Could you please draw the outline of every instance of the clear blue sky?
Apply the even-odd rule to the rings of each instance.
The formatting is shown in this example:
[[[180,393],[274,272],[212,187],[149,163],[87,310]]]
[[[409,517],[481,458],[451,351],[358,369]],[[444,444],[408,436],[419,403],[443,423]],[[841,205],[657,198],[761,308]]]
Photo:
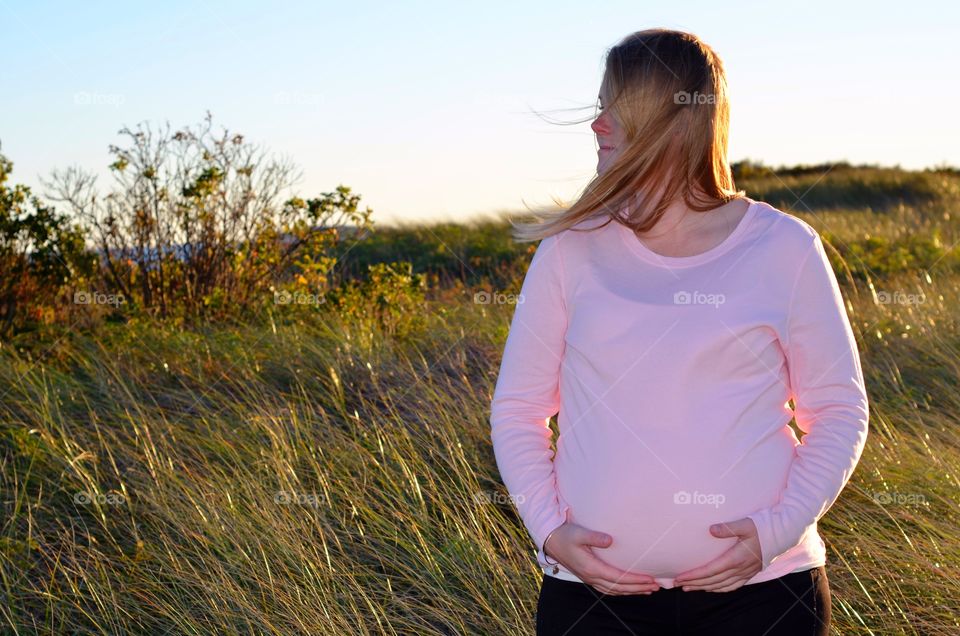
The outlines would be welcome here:
[[[0,46],[4,61],[0,135],[3,153],[15,162],[13,180],[42,190],[38,179],[73,163],[99,174],[102,189],[110,184],[108,144],[121,142],[117,130],[147,120],[174,128],[199,124],[209,108],[215,122],[294,161],[303,171],[296,190],[309,197],[348,184],[374,211],[374,220],[466,217],[498,210],[545,206],[575,196],[596,170],[595,146],[588,122],[570,127],[549,123],[533,111],[558,119],[584,117],[587,111],[557,111],[593,104],[601,75],[603,51],[629,32],[656,26],[694,31],[719,52],[727,68],[732,100],[731,161],[750,158],[774,165],[842,160],[919,168],[945,163],[960,166],[958,63],[960,59],[960,13],[955,2],[860,3],[806,2],[794,7],[766,2],[432,2],[15,2],[0,0]]]

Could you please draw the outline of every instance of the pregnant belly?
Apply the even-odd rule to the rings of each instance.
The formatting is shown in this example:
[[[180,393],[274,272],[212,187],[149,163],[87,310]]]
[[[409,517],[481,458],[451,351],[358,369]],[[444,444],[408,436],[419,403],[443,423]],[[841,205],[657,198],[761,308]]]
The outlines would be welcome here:
[[[606,453],[589,453],[598,460],[573,460],[566,454],[558,453],[556,468],[560,498],[570,506],[567,520],[592,530],[605,532],[614,538],[610,548],[593,548],[594,554],[607,563],[621,569],[671,579],[682,572],[704,565],[720,555],[737,542],[736,538],[717,538],[710,534],[709,526],[715,523],[733,521],[778,502],[793,457],[794,443],[788,435],[774,435],[746,450],[713,445],[699,449],[686,445],[678,454],[663,447],[656,449],[630,446],[630,454],[621,446]]]

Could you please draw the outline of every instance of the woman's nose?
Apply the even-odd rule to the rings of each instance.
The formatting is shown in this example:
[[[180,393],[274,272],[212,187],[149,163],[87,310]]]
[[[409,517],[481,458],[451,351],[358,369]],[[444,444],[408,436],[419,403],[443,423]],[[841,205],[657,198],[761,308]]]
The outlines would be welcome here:
[[[595,119],[591,125],[593,131],[598,134],[607,134],[611,132],[610,129],[609,124],[607,123],[605,114],[602,114]]]

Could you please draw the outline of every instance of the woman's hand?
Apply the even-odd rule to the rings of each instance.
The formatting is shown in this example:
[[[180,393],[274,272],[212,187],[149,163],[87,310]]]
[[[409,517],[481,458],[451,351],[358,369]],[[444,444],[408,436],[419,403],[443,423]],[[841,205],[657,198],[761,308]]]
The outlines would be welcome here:
[[[743,518],[732,522],[716,524],[709,529],[714,537],[739,537],[739,541],[718,557],[703,566],[681,573],[674,580],[675,586],[682,586],[684,591],[699,590],[722,592],[732,591],[740,587],[762,569],[761,548],[755,525],[751,518]]]
[[[614,595],[648,594],[661,588],[650,575],[625,571],[605,563],[592,552],[593,548],[605,548],[611,545],[612,537],[604,533],[590,530],[579,525],[566,522],[549,536],[544,546],[544,552],[553,559],[561,563],[584,582],[605,594]]]

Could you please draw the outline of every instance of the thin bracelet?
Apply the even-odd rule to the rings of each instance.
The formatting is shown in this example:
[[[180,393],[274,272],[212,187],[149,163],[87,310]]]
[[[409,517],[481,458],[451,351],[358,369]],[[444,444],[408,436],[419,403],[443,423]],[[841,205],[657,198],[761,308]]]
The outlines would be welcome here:
[[[545,559],[549,565],[553,565],[552,572],[554,574],[558,573],[559,568],[558,567],[559,561],[556,561],[556,563],[550,563],[550,557],[546,554],[545,547],[547,542],[554,532],[559,529],[562,525],[556,528],[548,534],[543,543],[543,550]]]

